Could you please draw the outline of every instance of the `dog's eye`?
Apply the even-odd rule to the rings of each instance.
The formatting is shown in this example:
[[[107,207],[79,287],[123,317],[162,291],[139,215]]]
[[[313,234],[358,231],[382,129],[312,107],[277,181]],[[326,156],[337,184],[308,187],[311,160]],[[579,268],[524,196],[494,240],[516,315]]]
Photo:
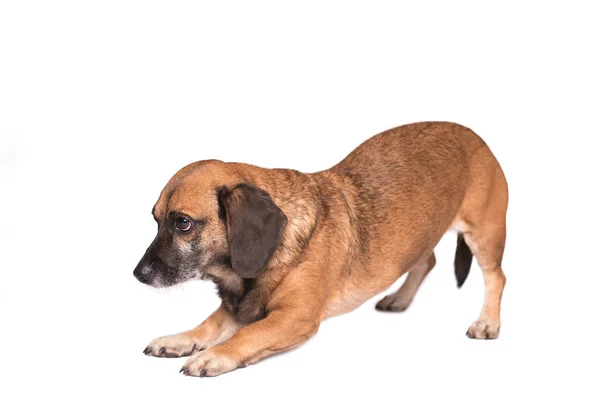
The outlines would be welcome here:
[[[182,217],[178,217],[176,221],[176,226],[178,230],[183,231],[188,231],[191,227],[191,221],[186,218]]]

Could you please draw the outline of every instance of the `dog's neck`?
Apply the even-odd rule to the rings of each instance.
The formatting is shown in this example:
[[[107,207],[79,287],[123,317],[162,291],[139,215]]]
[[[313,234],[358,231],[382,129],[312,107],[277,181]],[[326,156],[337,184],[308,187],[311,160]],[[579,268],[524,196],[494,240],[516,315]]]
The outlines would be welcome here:
[[[267,302],[271,293],[290,269],[297,265],[315,230],[323,210],[322,200],[319,195],[318,184],[313,174],[304,174],[294,170],[284,169],[265,169],[253,166],[244,165],[242,181],[267,191],[277,206],[283,211],[287,218],[287,224],[280,243],[264,271],[257,278],[245,279],[232,272],[216,271],[212,280],[217,283],[219,293],[224,305],[240,322],[251,323],[266,316],[267,311]]]

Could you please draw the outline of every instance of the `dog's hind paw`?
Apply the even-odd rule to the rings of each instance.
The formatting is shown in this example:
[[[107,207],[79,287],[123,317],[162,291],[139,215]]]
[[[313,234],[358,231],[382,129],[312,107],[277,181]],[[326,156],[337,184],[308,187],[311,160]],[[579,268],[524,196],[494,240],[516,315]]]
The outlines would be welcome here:
[[[380,311],[401,312],[406,310],[410,304],[410,302],[398,298],[394,295],[388,295],[381,299],[376,305],[376,309]]]
[[[466,334],[469,338],[478,339],[494,339],[498,338],[500,326],[499,322],[495,321],[487,320],[477,320],[470,326]]]

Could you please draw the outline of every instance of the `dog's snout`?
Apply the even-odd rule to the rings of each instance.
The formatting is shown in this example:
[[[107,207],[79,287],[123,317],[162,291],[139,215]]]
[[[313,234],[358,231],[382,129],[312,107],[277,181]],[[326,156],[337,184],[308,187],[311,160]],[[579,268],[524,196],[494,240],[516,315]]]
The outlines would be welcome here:
[[[150,282],[153,270],[152,269],[149,265],[138,265],[134,270],[133,274],[139,281],[145,284],[149,283]]]

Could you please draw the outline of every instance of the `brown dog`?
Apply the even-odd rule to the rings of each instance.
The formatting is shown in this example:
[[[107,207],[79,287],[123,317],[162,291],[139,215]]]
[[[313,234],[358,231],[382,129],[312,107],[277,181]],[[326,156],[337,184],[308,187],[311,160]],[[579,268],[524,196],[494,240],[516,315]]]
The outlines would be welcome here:
[[[187,332],[155,339],[145,350],[145,354],[162,357],[191,356],[181,370],[187,375],[215,376],[255,362],[271,354],[297,346],[313,336],[324,318],[350,311],[387,288],[408,271],[407,279],[398,291],[383,298],[377,305],[379,310],[402,311],[408,307],[422,281],[435,264],[434,248],[444,233],[450,229],[458,230],[455,270],[459,288],[467,277],[473,253],[482,269],[485,283],[485,299],[479,319],[472,324],[467,333],[470,338],[493,339],[498,336],[500,324],[500,302],[505,281],[501,266],[505,240],[505,219],[508,197],[506,180],[497,161],[485,143],[471,130],[453,123],[433,122],[406,125],[381,133],[366,141],[341,162],[329,170],[308,174],[288,169],[264,169],[250,165],[209,160],[190,164],[176,173],[163,190],[153,210],[159,232],[133,273],[141,282],[158,287],[198,278],[216,281],[222,305],[199,326]]]

